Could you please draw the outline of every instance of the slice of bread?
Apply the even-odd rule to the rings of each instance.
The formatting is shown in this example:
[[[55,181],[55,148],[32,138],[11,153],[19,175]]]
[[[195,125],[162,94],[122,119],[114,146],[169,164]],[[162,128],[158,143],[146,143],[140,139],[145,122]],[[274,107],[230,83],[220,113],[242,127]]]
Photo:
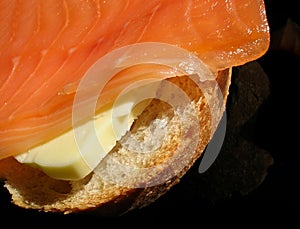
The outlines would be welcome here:
[[[0,176],[9,192],[14,204],[23,208],[34,209],[41,211],[66,213],[79,212],[96,212],[97,214],[114,215],[122,214],[133,209],[146,206],[164,194],[174,185],[179,182],[182,177],[202,154],[209,142],[224,112],[231,78],[231,69],[226,69],[216,73],[216,80],[201,82],[186,76],[175,77],[162,81],[162,88],[168,92],[162,99],[153,99],[149,105],[134,123],[130,132],[125,135],[92,173],[80,181],[64,181],[52,179],[37,169],[20,163],[13,158],[7,158],[0,161]],[[189,101],[182,102],[182,94],[188,95]],[[222,95],[221,105],[216,97],[219,91]],[[184,94],[177,93],[179,91]]]

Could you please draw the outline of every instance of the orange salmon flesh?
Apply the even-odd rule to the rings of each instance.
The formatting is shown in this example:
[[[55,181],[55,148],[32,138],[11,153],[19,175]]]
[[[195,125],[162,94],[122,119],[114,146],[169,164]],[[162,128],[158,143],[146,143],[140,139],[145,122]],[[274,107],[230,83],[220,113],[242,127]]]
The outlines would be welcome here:
[[[263,0],[164,0],[160,1],[128,0],[121,1],[111,0],[106,1],[88,0],[41,0],[34,1],[0,0],[0,138],[0,159],[23,153],[34,146],[51,139],[72,127],[72,108],[77,84],[87,71],[97,60],[113,50],[127,45],[144,42],[160,42],[175,45],[189,51],[197,56],[211,69],[219,70],[234,66],[238,66],[261,57],[268,49],[270,40],[268,23]],[[107,101],[113,100],[114,96],[111,91],[134,82],[136,78],[129,75],[124,75],[122,80],[115,76],[105,87]],[[165,77],[158,73],[155,77],[160,78]],[[145,74],[145,78],[150,77]]]

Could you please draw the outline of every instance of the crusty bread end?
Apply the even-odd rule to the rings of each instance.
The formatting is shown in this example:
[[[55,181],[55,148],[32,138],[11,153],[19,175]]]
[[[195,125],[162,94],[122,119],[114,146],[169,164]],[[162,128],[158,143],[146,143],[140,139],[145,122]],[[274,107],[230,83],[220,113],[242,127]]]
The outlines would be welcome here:
[[[154,99],[135,122],[130,132],[123,137],[103,161],[99,165],[94,172],[83,179],[78,181],[64,181],[52,179],[39,170],[20,163],[13,158],[7,158],[0,161],[0,177],[11,195],[12,201],[15,205],[25,208],[48,212],[59,212],[64,214],[76,212],[95,212],[106,215],[119,215],[136,208],[141,208],[153,202],[181,180],[180,179],[200,156],[209,142],[216,127],[212,125],[210,112],[213,110],[217,112],[216,116],[218,122],[224,111],[231,79],[231,69],[226,69],[219,72],[216,77],[216,81],[223,95],[223,104],[222,109],[214,108],[208,105],[207,99],[196,83],[187,76],[175,77],[166,80],[175,84],[188,95],[191,101],[182,111],[187,117],[178,117],[171,106],[162,100]],[[182,139],[183,127],[194,120],[189,120],[189,114],[192,110],[196,111],[197,119],[199,126],[199,138],[195,150],[191,153],[184,153],[193,142],[193,138],[185,138],[186,143]],[[150,148],[158,144],[159,148],[142,153],[137,153],[143,147]],[[206,82],[201,82],[202,86],[207,88],[211,85]],[[213,94],[215,89],[211,87],[208,91]],[[173,96],[171,88],[168,96]],[[130,142],[130,139],[136,139],[135,143]],[[177,149],[183,147],[183,152]]]

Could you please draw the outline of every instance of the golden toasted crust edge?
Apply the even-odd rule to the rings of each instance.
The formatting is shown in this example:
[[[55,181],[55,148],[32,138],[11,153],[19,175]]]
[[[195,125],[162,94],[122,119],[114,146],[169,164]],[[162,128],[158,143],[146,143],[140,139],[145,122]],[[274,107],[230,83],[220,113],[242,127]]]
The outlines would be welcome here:
[[[111,187],[103,187],[103,195],[100,193],[94,193],[90,190],[101,190],[102,187],[96,187],[98,180],[92,175],[78,182],[73,183],[51,179],[40,171],[31,167],[19,163],[13,158],[8,158],[0,161],[0,178],[5,181],[5,186],[10,193],[14,204],[23,208],[32,209],[36,209],[40,211],[64,213],[62,214],[84,212],[93,214],[108,215],[119,215],[134,209],[146,206],[154,201],[167,192],[172,187],[179,182],[182,177],[199,157],[210,140],[211,136],[206,136],[207,138],[199,143],[196,152],[193,157],[186,166],[173,177],[167,181],[161,184],[149,187],[134,188],[113,186]],[[216,79],[223,95],[225,105],[226,102],[231,79],[231,69],[226,69],[219,72]],[[205,101],[201,99],[195,102],[199,107],[204,106]],[[182,84],[179,78],[170,79],[175,83]],[[199,111],[200,116],[204,114]],[[90,183],[91,187],[86,188]]]

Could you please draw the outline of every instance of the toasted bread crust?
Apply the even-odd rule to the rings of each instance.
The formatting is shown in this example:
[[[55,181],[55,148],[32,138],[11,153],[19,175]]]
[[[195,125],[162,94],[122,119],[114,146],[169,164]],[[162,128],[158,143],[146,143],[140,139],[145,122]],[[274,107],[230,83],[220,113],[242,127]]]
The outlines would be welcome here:
[[[99,166],[96,171],[80,181],[72,181],[72,182],[56,180],[49,177],[40,171],[29,166],[21,164],[13,158],[8,158],[0,161],[0,176],[5,182],[5,186],[11,194],[13,203],[23,208],[36,209],[40,211],[65,213],[86,212],[104,215],[119,215],[136,208],[141,208],[151,203],[167,192],[170,188],[179,182],[181,178],[201,155],[211,138],[216,126],[212,127],[211,122],[210,111],[212,108],[208,106],[207,101],[199,87],[188,77],[175,77],[168,80],[175,84],[188,94],[196,111],[199,122],[201,140],[200,138],[195,151],[190,155],[180,155],[180,161],[172,161],[172,176],[161,181],[151,184],[157,177],[162,177],[170,170],[170,166],[164,166],[159,170],[155,170],[145,179],[145,183],[131,179],[129,174],[127,179],[129,183],[120,183],[111,181],[109,172],[115,168],[110,164],[113,159],[125,164],[128,163],[131,167],[135,163],[146,168],[152,166],[158,166],[173,157],[173,154],[180,142],[180,129],[177,125],[179,121],[172,112],[169,112],[172,107],[165,104],[161,101],[156,100],[151,103],[136,122],[132,128],[132,133],[137,134],[141,131],[141,127],[146,125],[159,115],[166,115],[170,129],[167,133],[167,137],[164,143],[156,152],[150,154],[146,157],[141,157],[130,152],[121,145],[117,145],[110,154],[110,158],[104,160]],[[217,116],[219,121],[224,111],[231,79],[231,69],[226,69],[219,72],[216,78],[219,88],[223,95],[223,108],[218,110]],[[98,174],[108,174],[109,179],[103,178]]]

